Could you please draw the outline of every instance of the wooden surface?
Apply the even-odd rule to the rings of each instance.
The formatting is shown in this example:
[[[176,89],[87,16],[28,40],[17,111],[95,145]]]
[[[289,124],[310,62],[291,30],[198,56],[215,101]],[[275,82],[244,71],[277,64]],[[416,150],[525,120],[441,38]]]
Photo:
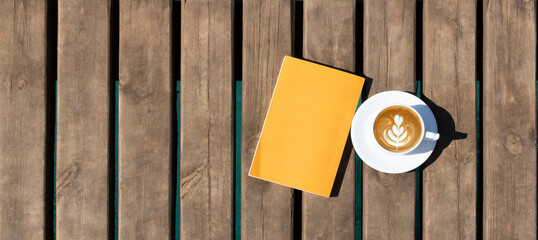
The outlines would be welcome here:
[[[442,150],[441,155],[423,170],[423,225],[422,230],[424,239],[476,239],[477,160],[476,155],[476,69],[476,1],[458,0],[441,1],[437,0],[425,0],[423,11],[423,98],[432,100],[438,106],[432,106],[437,121],[441,139],[437,143],[437,151]],[[435,152],[434,156],[440,155]]]
[[[114,235],[110,183],[118,183],[118,239],[170,239],[173,232],[185,239],[335,239],[475,239],[534,239],[537,235],[537,176],[536,1],[522,0],[346,0],[324,1],[253,0],[233,1],[192,0],[184,1],[158,0],[80,1],[13,0],[0,2],[0,239],[47,239],[55,236],[59,239],[104,239]],[[431,107],[437,120],[441,137],[432,156],[419,170],[397,175],[380,173],[364,164],[357,175],[354,155],[352,151],[337,197],[325,198],[249,177],[248,173],[284,55],[300,57],[350,71],[369,77],[362,94],[365,101],[374,94],[388,90],[415,91],[415,80],[422,80],[422,97]],[[109,166],[113,134],[118,133],[118,169]],[[178,80],[171,77],[181,77],[181,106],[176,106],[172,88]],[[241,171],[235,171],[236,151],[236,137],[241,139]],[[118,80],[118,105],[112,109],[111,82]],[[241,119],[236,114],[235,97],[242,98]],[[114,109],[118,111],[118,126],[109,126]],[[360,197],[361,216],[355,216],[356,195]],[[176,151],[176,127],[181,128],[180,148]],[[235,80],[242,80],[242,92],[234,92]],[[179,127],[175,125],[176,107],[181,109]],[[241,124],[241,136],[235,136],[234,124]],[[119,174],[116,182],[108,174],[115,170]],[[182,160],[176,169],[177,152]],[[117,63],[119,74],[113,76]],[[114,57],[119,50],[119,61]]]
[[[149,2],[141,0],[120,0],[119,67],[119,164],[118,235],[119,239],[169,239],[170,235],[171,204],[170,199],[170,167],[171,161],[176,161],[176,156],[171,156],[171,131],[171,74],[170,65],[171,57],[170,38],[171,2],[162,0]]]
[[[106,239],[108,235],[108,175],[109,97],[110,80],[109,75],[109,13],[110,5],[109,1],[59,0],[58,5],[58,68],[57,101],[56,200],[56,238],[61,239]]]
[[[414,92],[415,88],[415,33],[416,3],[412,0],[401,1],[397,0],[365,0],[364,5],[364,74],[373,79],[370,91],[368,96],[372,96],[382,91],[395,90]],[[363,222],[362,226],[363,238],[368,239],[413,239],[415,227],[415,206],[416,176],[414,171],[397,175],[381,173],[363,163],[363,177],[362,181],[363,193],[362,199],[363,203]]]
[[[483,215],[484,239],[536,239],[536,178],[536,23],[536,7],[534,1],[492,1],[486,0],[483,5],[484,21],[484,107],[483,111],[484,149],[484,210]]]
[[[292,215],[293,211],[292,189],[250,177],[248,174],[272,95],[273,91],[284,56],[292,54],[291,1],[283,0],[243,0],[243,24],[242,89],[241,162],[241,239],[292,239],[293,229]]]
[[[233,0],[222,1],[200,0],[182,1],[181,16],[181,105],[181,156],[180,167],[181,239],[233,239],[233,172],[234,166],[233,143],[233,91],[234,83],[232,77],[232,26]]]
[[[356,65],[355,61],[356,43],[354,26],[356,15],[356,1],[351,0],[327,1],[318,0],[314,1],[304,1],[304,7],[303,54],[305,59],[314,61],[350,71],[354,71]],[[355,152],[348,153],[349,159],[342,184],[337,197],[326,198],[308,193],[303,193],[302,210],[302,239],[355,239]],[[355,94],[360,95],[360,91]]]
[[[44,192],[45,132],[46,52],[46,36],[45,32],[46,10],[45,1],[30,0],[26,1],[0,1],[0,136],[0,239],[43,239],[44,233]]]

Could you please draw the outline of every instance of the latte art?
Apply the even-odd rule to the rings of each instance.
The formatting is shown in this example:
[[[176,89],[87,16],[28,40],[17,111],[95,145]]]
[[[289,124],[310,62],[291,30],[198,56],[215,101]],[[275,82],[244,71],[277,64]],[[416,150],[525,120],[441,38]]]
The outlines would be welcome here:
[[[395,124],[394,125],[393,124],[391,129],[385,130],[383,135],[384,139],[386,142],[394,147],[399,147],[403,146],[409,142],[411,138],[407,131],[401,125],[404,120],[402,116],[398,115],[394,115],[394,120]]]
[[[378,143],[384,148],[390,151],[397,152],[403,152],[409,150],[415,146],[421,138],[422,130],[422,124],[418,115],[412,110],[405,106],[392,106],[383,110],[377,117],[374,123],[374,135]]]

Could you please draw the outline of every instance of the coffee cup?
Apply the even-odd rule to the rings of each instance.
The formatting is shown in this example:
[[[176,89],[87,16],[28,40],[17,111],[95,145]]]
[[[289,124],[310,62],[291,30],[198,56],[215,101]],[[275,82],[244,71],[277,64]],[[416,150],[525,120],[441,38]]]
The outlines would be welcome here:
[[[381,111],[377,114],[374,122],[372,128],[376,142],[385,150],[391,154],[400,155],[413,151],[420,145],[422,141],[435,141],[439,139],[439,133],[430,132],[425,130],[424,121],[422,117],[416,110],[409,106],[402,104],[395,104],[383,107]]]

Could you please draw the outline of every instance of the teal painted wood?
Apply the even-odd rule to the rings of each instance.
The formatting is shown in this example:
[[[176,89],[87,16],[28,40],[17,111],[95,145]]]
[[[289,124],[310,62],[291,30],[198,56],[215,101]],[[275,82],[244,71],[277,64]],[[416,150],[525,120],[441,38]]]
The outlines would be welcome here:
[[[118,103],[118,97],[119,83],[120,83],[117,79],[114,83],[114,94],[115,92],[114,99],[114,240],[118,240]]]
[[[421,171],[421,167],[419,166],[415,171],[416,177],[416,181],[415,196],[416,200],[415,201],[415,239],[422,239],[422,212],[421,203],[422,197],[421,188],[422,180]],[[415,85],[416,87],[416,97],[421,98],[422,96],[422,81],[416,81]]]
[[[53,153],[54,151],[53,158],[54,163],[53,170],[53,185],[55,189],[56,187],[56,170],[57,172],[56,165],[57,167],[56,158],[56,152],[57,138],[56,140],[57,132],[57,115],[55,110],[54,117],[54,148]],[[53,231],[52,235],[53,239],[56,239],[56,191],[53,191],[53,224],[52,222]],[[57,80],[55,80],[55,84],[54,95],[55,93],[54,100],[54,109],[57,109]]]
[[[483,106],[481,105],[482,99],[482,79],[477,79],[476,84],[476,135],[477,139],[476,140],[477,148],[476,152],[477,156],[477,169],[476,173],[477,175],[476,210],[477,221],[476,222],[476,238],[481,240],[483,231],[483,226],[482,219],[478,216],[483,216],[483,152],[483,142],[482,135],[483,137],[482,128],[482,114]],[[481,71],[481,65],[479,68],[477,65],[477,70]]]
[[[114,195],[114,239],[117,240],[118,238],[118,168],[118,135],[118,128],[119,130],[118,123],[118,117],[119,95],[118,93],[119,89],[119,81],[115,81],[115,100],[114,127],[115,151],[114,150],[115,158],[115,164],[114,162],[115,169],[115,173],[114,180],[115,178]]]
[[[362,161],[359,156],[355,152],[355,164],[356,168],[355,177],[355,214],[355,239],[358,240],[362,239]],[[361,93],[357,110],[361,105],[363,101],[363,97]]]
[[[181,128],[180,130],[181,122],[181,117],[180,119],[181,113],[181,81],[176,81],[176,106],[177,128],[177,157],[176,182],[176,192],[175,215],[175,234],[174,239],[180,239],[180,199],[181,201],[180,194],[180,155],[181,151],[180,144]]]
[[[241,138],[241,134],[242,100],[242,81],[236,81],[235,90],[235,154],[235,193],[234,224],[234,236],[236,240],[240,240],[241,238],[240,230],[241,202]]]

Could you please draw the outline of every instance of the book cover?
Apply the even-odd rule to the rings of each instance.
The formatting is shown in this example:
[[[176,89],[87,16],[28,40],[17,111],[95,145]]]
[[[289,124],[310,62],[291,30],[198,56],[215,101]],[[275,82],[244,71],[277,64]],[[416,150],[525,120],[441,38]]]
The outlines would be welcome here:
[[[364,78],[339,70],[296,58],[286,56],[283,61],[278,79],[275,86],[273,94],[249,173],[250,176],[326,197],[330,196],[356,109],[364,82]]]

